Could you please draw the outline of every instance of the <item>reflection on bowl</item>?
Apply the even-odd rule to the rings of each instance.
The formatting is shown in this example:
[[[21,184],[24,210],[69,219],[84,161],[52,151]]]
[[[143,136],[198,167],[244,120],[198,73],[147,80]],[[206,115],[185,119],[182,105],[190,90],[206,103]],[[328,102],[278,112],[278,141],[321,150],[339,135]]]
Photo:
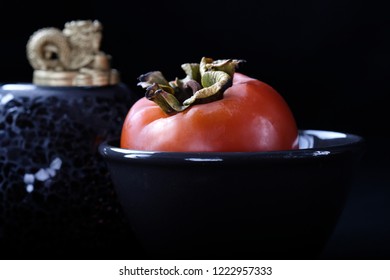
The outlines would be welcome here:
[[[300,149],[287,151],[259,152],[200,153],[196,152],[185,153],[137,151],[119,148],[118,141],[108,141],[101,144],[99,148],[100,153],[107,162],[116,191],[140,244],[145,249],[145,258],[172,259],[311,259],[318,257],[326,243],[336,224],[345,202],[353,174],[364,147],[364,139],[357,135],[330,131],[312,130],[301,130],[300,135]]]

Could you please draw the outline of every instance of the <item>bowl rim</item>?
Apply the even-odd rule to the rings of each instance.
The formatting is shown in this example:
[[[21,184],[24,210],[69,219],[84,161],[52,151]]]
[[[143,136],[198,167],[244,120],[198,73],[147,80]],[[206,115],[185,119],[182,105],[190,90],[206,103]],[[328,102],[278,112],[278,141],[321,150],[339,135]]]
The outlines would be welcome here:
[[[301,129],[299,132],[299,149],[289,150],[267,151],[239,152],[178,152],[156,151],[132,150],[119,147],[119,139],[108,139],[100,143],[98,149],[100,154],[107,160],[113,160],[130,162],[134,161],[141,162],[164,162],[162,163],[173,162],[212,163],[242,160],[251,161],[271,161],[327,158],[336,156],[347,153],[353,154],[358,153],[364,150],[365,139],[360,135],[329,130],[307,129]]]

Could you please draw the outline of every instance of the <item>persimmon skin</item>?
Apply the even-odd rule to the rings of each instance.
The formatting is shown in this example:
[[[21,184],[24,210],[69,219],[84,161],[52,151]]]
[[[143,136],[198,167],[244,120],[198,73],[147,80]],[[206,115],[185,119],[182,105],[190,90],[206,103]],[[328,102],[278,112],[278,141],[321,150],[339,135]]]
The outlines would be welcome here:
[[[233,85],[224,92],[223,99],[204,104],[194,105],[181,112],[169,116],[155,103],[143,97],[136,102],[130,109],[123,124],[120,142],[121,148],[136,150],[178,152],[243,152],[289,150],[298,148],[298,131],[295,119],[288,105],[279,93],[274,88],[263,82],[240,73],[236,72],[233,78]]]

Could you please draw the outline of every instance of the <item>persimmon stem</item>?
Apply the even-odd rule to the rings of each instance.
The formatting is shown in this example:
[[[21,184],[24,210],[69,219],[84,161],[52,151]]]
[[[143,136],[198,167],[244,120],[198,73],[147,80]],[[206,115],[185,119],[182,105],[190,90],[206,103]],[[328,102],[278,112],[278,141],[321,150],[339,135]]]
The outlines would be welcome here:
[[[165,113],[170,114],[176,112],[182,111],[187,108],[186,107],[181,105],[174,95],[164,90],[156,83],[154,83],[146,89],[146,95],[145,93],[146,98],[158,104]]]
[[[168,82],[160,71],[152,71],[140,76],[138,85],[146,89],[145,97],[159,105],[164,112],[168,114],[174,114],[185,110],[192,105],[212,102],[223,98],[223,94],[227,88],[232,85],[233,76],[235,71],[244,60],[228,59],[214,61],[212,58],[202,57],[200,64],[194,63],[190,63],[182,64],[182,68],[186,74],[186,77],[182,79],[177,78],[173,81]]]

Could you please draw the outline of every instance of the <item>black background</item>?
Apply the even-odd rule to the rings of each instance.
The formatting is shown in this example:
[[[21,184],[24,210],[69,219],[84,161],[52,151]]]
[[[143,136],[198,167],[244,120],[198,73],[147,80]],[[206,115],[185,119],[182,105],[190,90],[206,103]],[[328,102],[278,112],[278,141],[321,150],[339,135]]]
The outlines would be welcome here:
[[[301,129],[324,129],[359,134],[366,139],[366,150],[352,187],[349,200],[333,237],[324,253],[323,259],[390,259],[390,180],[387,174],[390,166],[388,107],[387,97],[390,92],[390,17],[384,2],[346,0],[290,1],[286,0],[168,1],[128,1],[108,0],[104,1],[69,1],[46,3],[12,1],[2,8],[0,20],[0,83],[31,82],[33,72],[25,56],[25,46],[30,35],[41,27],[56,27],[62,29],[65,22],[80,19],[98,19],[104,26],[101,50],[113,56],[112,66],[120,71],[122,80],[141,98],[143,90],[136,85],[138,76],[151,70],[161,70],[167,78],[185,77],[179,65],[186,62],[199,62],[203,55],[216,59],[233,58],[246,59],[239,71],[268,83],[280,92],[289,104]]]

